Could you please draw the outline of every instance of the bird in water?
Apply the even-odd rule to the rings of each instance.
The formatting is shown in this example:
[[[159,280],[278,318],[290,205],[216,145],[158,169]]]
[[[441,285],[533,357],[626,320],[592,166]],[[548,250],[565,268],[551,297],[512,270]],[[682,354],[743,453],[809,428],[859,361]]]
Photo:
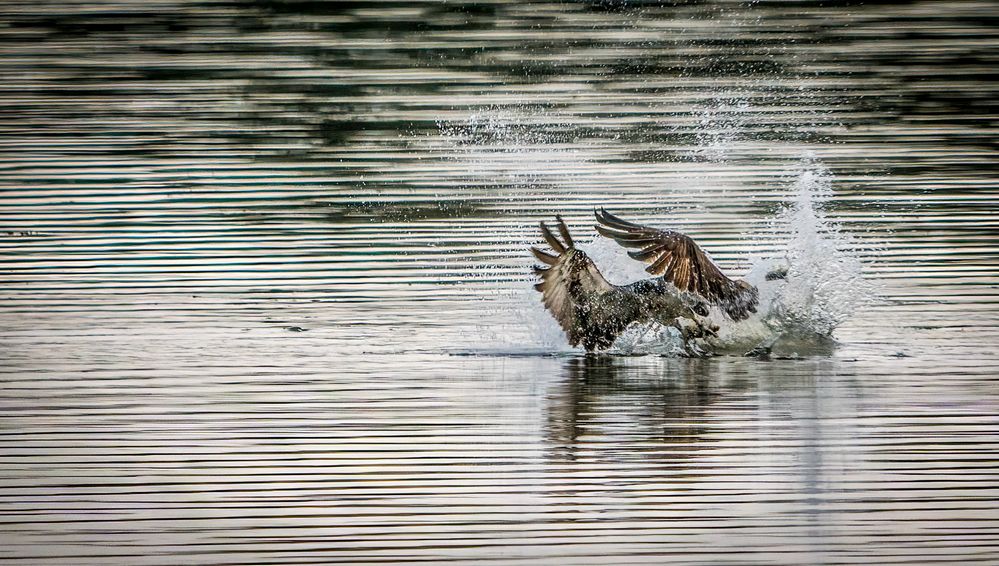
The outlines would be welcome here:
[[[730,279],[690,237],[677,231],[656,229],[625,221],[601,209],[595,212],[598,233],[636,251],[627,252],[630,257],[649,264],[646,271],[654,277],[620,286],[609,283],[588,256],[576,247],[567,226],[560,216],[556,216],[559,239],[544,222],[540,223],[541,233],[554,254],[531,246],[531,253],[547,267],[535,266],[534,271],[542,280],[534,286],[542,295],[543,303],[565,332],[572,346],[583,345],[587,352],[609,348],[617,337],[632,323],[656,322],[677,327],[685,340],[715,336],[719,328],[706,319],[709,305],[717,305],[732,321],[744,320],[757,310],[759,293],[756,287],[741,279]]]

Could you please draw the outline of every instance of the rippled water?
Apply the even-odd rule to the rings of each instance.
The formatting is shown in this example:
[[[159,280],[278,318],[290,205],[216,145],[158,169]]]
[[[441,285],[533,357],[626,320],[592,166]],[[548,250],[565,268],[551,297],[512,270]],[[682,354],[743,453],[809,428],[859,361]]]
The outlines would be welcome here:
[[[999,259],[995,76],[998,4],[989,1],[882,3],[824,2],[332,2],[193,0],[62,2],[7,0],[0,9],[0,561],[13,564],[204,564],[382,562],[793,564],[999,563],[999,383]],[[535,223],[560,211],[584,244],[593,237],[590,214],[599,205],[634,220],[686,230],[736,275],[786,245],[788,214],[807,175],[823,175],[830,187],[818,211],[834,252],[805,254],[831,310],[864,295],[827,344],[786,344],[769,362],[741,357],[586,356],[569,348],[530,288],[528,245],[539,242]],[[641,273],[611,246],[595,240],[586,247],[614,281]],[[828,259],[837,253],[861,266],[862,280],[835,278]]]

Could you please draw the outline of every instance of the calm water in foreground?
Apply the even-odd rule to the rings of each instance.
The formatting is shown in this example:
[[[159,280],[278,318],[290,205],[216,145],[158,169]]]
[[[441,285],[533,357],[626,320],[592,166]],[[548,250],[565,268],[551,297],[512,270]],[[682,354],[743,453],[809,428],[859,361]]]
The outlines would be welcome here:
[[[999,564],[999,204],[996,117],[997,3],[988,1],[883,3],[811,2],[508,2],[193,0],[65,2],[7,0],[0,9],[0,562],[12,564],[237,564],[463,562],[510,564]],[[537,242],[536,221],[561,211],[583,242],[593,237],[589,216],[595,206],[693,235],[733,274],[816,233],[837,253],[811,253],[809,323],[838,322],[834,346],[787,348],[768,362],[729,354],[706,359],[622,355],[586,357],[568,348],[530,291],[528,245]],[[612,247],[596,242],[589,248],[613,280],[635,275]],[[815,216],[782,224],[781,208],[804,197]]]

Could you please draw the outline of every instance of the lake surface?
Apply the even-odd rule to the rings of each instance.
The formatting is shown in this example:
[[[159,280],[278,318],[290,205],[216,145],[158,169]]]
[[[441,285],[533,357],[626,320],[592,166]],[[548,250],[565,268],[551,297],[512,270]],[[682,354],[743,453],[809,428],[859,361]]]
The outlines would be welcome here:
[[[999,162],[997,153],[997,2],[624,2],[181,0],[70,2],[7,0],[0,9],[0,561],[6,564],[496,563],[501,564],[999,564]],[[591,212],[601,205],[631,220],[687,231],[733,275],[798,245],[806,323],[836,325],[832,345],[785,345],[768,361],[728,353],[700,360],[648,354],[588,356],[569,347],[531,289],[529,246],[540,241],[536,223],[560,212],[611,280],[628,281],[642,272],[609,243],[594,240]]]

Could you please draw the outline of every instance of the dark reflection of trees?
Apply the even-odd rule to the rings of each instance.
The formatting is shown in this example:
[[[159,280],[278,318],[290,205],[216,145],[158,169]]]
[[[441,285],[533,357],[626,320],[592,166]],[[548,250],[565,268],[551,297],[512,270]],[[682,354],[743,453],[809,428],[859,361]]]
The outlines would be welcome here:
[[[283,197],[295,218],[329,212],[327,220],[384,215],[402,220],[496,214],[495,208],[467,204],[469,192],[493,196],[503,180],[453,176],[463,195],[445,204],[384,205],[388,199],[369,196],[409,189],[419,194],[437,182],[419,162],[434,153],[421,143],[438,135],[439,121],[464,120],[466,114],[500,107],[521,108],[520,97],[506,98],[512,92],[538,93],[537,84],[566,85],[541,102],[551,108],[552,119],[504,117],[511,131],[530,132],[530,140],[621,147],[632,161],[699,160],[704,132],[697,124],[709,114],[716,129],[730,131],[732,139],[821,141],[834,124],[863,129],[836,134],[836,140],[866,142],[893,141],[900,127],[916,126],[905,146],[921,146],[921,159],[898,158],[887,164],[852,158],[837,166],[846,191],[911,191],[913,183],[880,186],[845,179],[869,177],[867,167],[891,166],[893,175],[979,178],[999,163],[981,152],[953,161],[933,156],[942,145],[994,149],[997,138],[984,126],[996,113],[992,44],[995,15],[983,8],[942,1],[936,10],[887,10],[877,2],[753,2],[735,10],[732,1],[584,0],[551,4],[559,9],[537,10],[525,2],[256,0],[178,2],[170,9],[137,0],[108,3],[105,9],[67,11],[62,3],[45,0],[25,9],[0,10],[6,27],[0,47],[29,57],[11,57],[0,70],[18,81],[31,76],[23,99],[10,99],[0,115],[18,138],[99,142],[72,146],[74,155],[198,159],[206,149],[258,160],[309,165],[293,171],[297,178],[322,178],[336,198],[320,201],[290,192]],[[198,178],[180,174],[174,182],[181,190],[201,190]],[[981,201],[953,199],[940,206],[979,210]],[[717,31],[687,32],[691,22],[718,22]],[[589,85],[577,92],[602,99],[576,103],[576,83]],[[967,191],[963,182],[933,189]],[[104,144],[110,134],[129,143]],[[762,111],[740,111],[743,101]],[[410,80],[399,80],[400,69],[411,74]],[[489,103],[492,94],[510,102]],[[630,119],[615,126],[623,111]]]
[[[319,149],[350,145],[363,132],[382,131],[388,134],[436,130],[436,120],[367,100],[372,94],[435,95],[452,87],[455,79],[396,83],[391,73],[399,68],[442,69],[491,74],[500,88],[514,82],[545,82],[561,76],[626,76],[638,82],[644,77],[676,76],[679,89],[691,78],[789,78],[801,74],[801,62],[783,50],[789,33],[806,38],[820,67],[850,65],[858,76],[876,78],[880,93],[887,85],[898,91],[891,96],[871,96],[850,102],[869,106],[879,116],[887,110],[899,117],[933,115],[937,121],[973,125],[994,112],[994,90],[985,84],[989,69],[988,41],[964,44],[923,57],[905,57],[894,44],[882,49],[851,49],[851,41],[873,37],[864,26],[873,26],[895,42],[946,40],[960,30],[964,36],[987,32],[995,17],[987,12],[937,10],[894,14],[872,8],[880,2],[806,2],[807,9],[788,10],[782,2],[757,2],[746,13],[748,30],[762,29],[766,33],[707,36],[664,33],[661,38],[643,41],[637,54],[628,39],[589,37],[551,39],[541,32],[573,30],[572,14],[602,14],[601,27],[626,30],[633,21],[685,22],[691,20],[724,20],[731,1],[585,0],[563,3],[564,12],[532,11],[521,2],[493,3],[462,1],[414,4],[406,1],[239,0],[223,11],[212,1],[183,3],[183,9],[157,10],[138,1],[121,3],[122,9],[72,11],[55,2],[8,15],[12,32],[31,30],[30,41],[57,41],[49,50],[66,56],[67,64],[55,60],[45,67],[51,72],[66,64],[62,84],[51,95],[103,96],[118,92],[125,99],[150,81],[181,90],[191,82],[241,80],[234,96],[248,102],[240,112],[214,114],[208,118],[221,121],[217,134],[256,147],[260,156],[328,159]],[[245,65],[237,56],[300,58],[328,80],[296,79],[277,73],[282,63]],[[448,42],[451,33],[540,30],[516,41]],[[344,69],[386,70],[386,80],[374,86],[336,79]],[[948,76],[926,76],[928,68],[954,71],[954,81],[983,76],[981,85],[971,88],[945,88]],[[172,56],[197,55],[212,64],[176,66],[165,60],[148,62],[144,55]],[[648,142],[658,134],[675,144],[678,133],[643,130],[637,123],[634,130],[614,133]],[[263,151],[289,135],[307,135],[319,143],[301,149],[284,147]],[[774,87],[775,100],[811,105],[794,87]],[[572,53],[596,48],[610,54],[620,46],[623,56],[591,60]],[[754,128],[757,138],[772,135],[793,136],[795,128]],[[992,137],[971,130],[956,142],[993,144]],[[274,44],[267,37],[309,35],[312,41]],[[72,57],[102,54],[82,68]],[[128,105],[113,112],[150,113],[148,109]],[[941,88],[915,88],[924,78],[939,82]],[[602,129],[579,129],[578,136],[599,135]],[[190,37],[190,42],[162,42],[162,38]],[[0,45],[22,37],[13,32]],[[371,48],[370,40],[384,40],[383,46]],[[158,139],[172,139],[168,129]]]
[[[946,39],[956,30],[985,33],[993,19],[991,14],[937,12],[863,15],[842,9],[855,2],[825,2],[809,8],[806,15],[784,9],[781,2],[759,2],[744,15],[760,18],[747,31],[763,26],[767,33],[708,36],[664,33],[661,38],[644,41],[637,53],[629,40],[594,36],[553,40],[543,32],[572,30],[574,14],[601,14],[600,27],[626,29],[635,21],[685,22],[691,20],[725,20],[731,2],[703,1],[584,0],[563,3],[565,13],[533,12],[520,3],[445,2],[420,4],[418,11],[406,1],[365,2],[304,0],[241,0],[222,12],[211,2],[191,2],[178,9],[161,13],[138,2],[124,3],[129,9],[73,12],[45,6],[10,15],[11,30],[38,30],[69,63],[52,62],[45,69],[64,75],[52,96],[121,96],[124,102],[151,82],[182,93],[188,84],[239,81],[228,96],[241,105],[224,105],[200,118],[218,125],[213,134],[254,148],[256,158],[329,161],[326,149],[349,146],[360,137],[376,131],[393,141],[397,134],[436,132],[436,116],[411,111],[406,102],[387,104],[373,95],[436,96],[453,88],[463,72],[485,91],[518,83],[547,82],[562,76],[626,76],[631,83],[655,78],[647,93],[661,93],[661,76],[676,77],[679,90],[690,78],[761,79],[792,78],[802,73],[801,62],[785,51],[787,32],[808,38],[816,64],[826,67],[850,66],[896,94],[849,101],[870,107],[873,116],[934,116],[934,121],[975,126],[982,116],[994,114],[994,90],[983,84],[973,88],[945,88],[947,77],[924,76],[927,68],[968,70],[953,77],[987,77],[986,41],[971,42],[925,57],[903,57],[895,48],[850,50],[854,36],[869,38],[862,26],[874,25],[898,42]],[[188,132],[167,126],[156,132],[154,108],[125,103],[105,110],[110,116],[129,116],[150,130],[150,152],[171,152],[171,141],[181,144],[203,133],[203,127]],[[640,122],[613,134],[623,140],[696,143],[695,134]],[[745,123],[756,139],[803,136],[789,112],[782,127]],[[793,86],[769,86],[771,98],[784,104],[811,106],[816,102]],[[457,74],[450,78],[398,82],[392,73],[401,68],[446,70]],[[517,41],[450,42],[450,35],[480,31],[501,32],[508,29]],[[385,80],[371,84],[339,80],[345,70],[385,71]],[[939,134],[961,136],[956,142],[991,146],[994,140],[972,128],[953,134],[945,127]],[[296,79],[277,72],[288,58],[300,60],[315,76]],[[602,128],[577,125],[569,137],[600,137]],[[171,57],[198,56],[210,64],[171,64]],[[263,59],[274,56],[285,58],[269,63],[243,64],[244,57]],[[312,40],[275,44],[270,38],[303,36]],[[595,61],[572,53],[596,49],[604,55]],[[939,82],[940,88],[913,88],[927,77]],[[74,58],[98,55],[82,69]],[[482,74],[494,77],[492,85],[475,82]],[[287,145],[288,139],[308,138],[312,143]],[[527,38],[513,32],[532,31]],[[859,23],[843,27],[853,17]],[[610,55],[624,47],[618,59]]]
[[[549,407],[546,433],[556,461],[601,460],[621,461],[635,458],[645,461],[658,461],[672,465],[693,456],[708,444],[709,418],[711,404],[744,387],[743,379],[722,383],[710,360],[590,357],[567,360],[559,387],[549,395]]]

